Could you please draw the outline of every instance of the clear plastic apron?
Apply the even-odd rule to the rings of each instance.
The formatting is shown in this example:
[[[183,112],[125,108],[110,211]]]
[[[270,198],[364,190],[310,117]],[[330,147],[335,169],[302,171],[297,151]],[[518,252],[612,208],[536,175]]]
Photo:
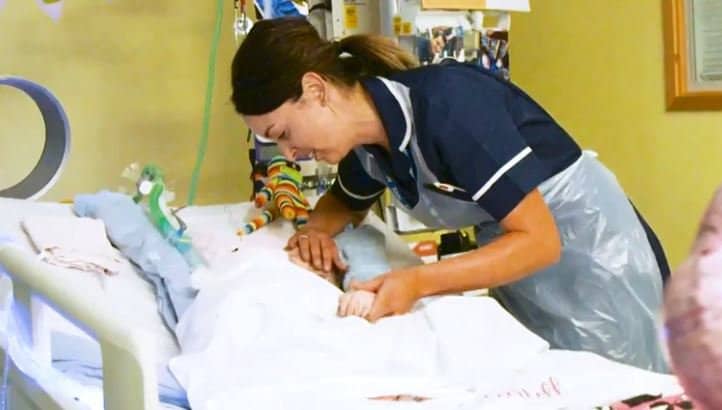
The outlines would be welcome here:
[[[584,152],[576,162],[538,187],[554,217],[561,237],[562,255],[558,263],[511,284],[493,289],[493,295],[523,324],[549,342],[553,348],[591,351],[614,360],[649,370],[668,371],[658,340],[656,317],[662,302],[662,282],[660,270],[644,229],[626,196],[612,173],[589,152]],[[438,181],[425,162],[412,130],[407,152],[416,165],[419,200],[413,208],[406,207],[392,188],[396,205],[430,228],[458,229],[471,226],[483,226],[478,242],[482,244],[503,233],[497,222],[476,203],[451,197],[425,187]],[[371,154],[361,147],[354,151],[371,177],[387,185],[393,183],[380,168]],[[412,110],[407,90],[397,88],[394,93],[404,110]],[[404,87],[395,83],[386,83],[390,87]]]

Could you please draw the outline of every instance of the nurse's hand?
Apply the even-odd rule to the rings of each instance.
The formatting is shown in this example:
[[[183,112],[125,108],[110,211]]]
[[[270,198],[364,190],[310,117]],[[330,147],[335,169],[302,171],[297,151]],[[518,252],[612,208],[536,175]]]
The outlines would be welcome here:
[[[419,289],[417,276],[413,270],[400,270],[398,271],[392,271],[369,281],[363,282],[352,282],[350,288],[356,290],[364,290],[376,293],[376,297],[369,313],[366,317],[370,322],[374,322],[379,319],[386,316],[403,314],[409,312],[421,295]]]
[[[285,249],[291,251],[297,248],[299,252],[301,259],[315,268],[315,269],[330,273],[334,267],[343,272],[348,268],[341,259],[334,239],[327,233],[319,230],[306,228],[308,229],[301,229],[290,238]]]

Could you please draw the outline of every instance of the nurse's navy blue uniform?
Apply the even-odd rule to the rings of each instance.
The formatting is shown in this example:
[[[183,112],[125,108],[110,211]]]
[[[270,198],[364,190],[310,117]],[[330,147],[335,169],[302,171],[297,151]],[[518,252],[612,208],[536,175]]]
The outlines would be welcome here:
[[[638,215],[614,177],[592,154],[583,151],[547,112],[520,89],[480,68],[463,64],[427,66],[399,73],[387,78],[368,78],[362,84],[375,104],[389,138],[391,153],[377,146],[359,146],[339,163],[337,180],[330,191],[354,210],[367,210],[387,186],[392,190],[396,204],[429,227],[457,229],[470,226],[491,226],[500,233],[499,223],[532,190],[539,189],[555,218],[562,242],[562,255],[559,263],[512,284],[493,289],[493,294],[519,321],[548,341],[553,348],[592,351],[612,359],[647,369],[662,371],[667,370],[657,339],[655,316],[662,302],[662,273],[669,270],[653,233]]]

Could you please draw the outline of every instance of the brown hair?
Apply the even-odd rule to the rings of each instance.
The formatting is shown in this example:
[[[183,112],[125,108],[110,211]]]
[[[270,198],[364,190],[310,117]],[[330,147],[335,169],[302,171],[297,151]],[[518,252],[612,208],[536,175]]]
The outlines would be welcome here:
[[[304,18],[292,17],[257,21],[237,51],[232,63],[232,100],[238,113],[248,115],[259,115],[272,111],[289,99],[296,100],[302,95],[301,78],[306,72],[315,72],[331,81],[351,86],[364,77],[373,76],[387,76],[392,73],[417,66],[416,59],[387,38],[371,35],[353,35],[331,43],[321,39],[314,27]]]

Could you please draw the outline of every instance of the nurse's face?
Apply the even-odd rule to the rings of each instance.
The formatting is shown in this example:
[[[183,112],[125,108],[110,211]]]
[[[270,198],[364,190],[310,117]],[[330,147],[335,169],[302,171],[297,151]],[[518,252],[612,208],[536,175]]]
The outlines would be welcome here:
[[[351,128],[340,109],[343,105],[343,93],[335,86],[314,73],[307,73],[302,80],[303,94],[297,101],[287,101],[276,109],[266,114],[244,116],[245,122],[254,133],[277,143],[283,155],[290,160],[311,156],[320,161],[324,161],[330,164],[337,164],[353,148]]]

